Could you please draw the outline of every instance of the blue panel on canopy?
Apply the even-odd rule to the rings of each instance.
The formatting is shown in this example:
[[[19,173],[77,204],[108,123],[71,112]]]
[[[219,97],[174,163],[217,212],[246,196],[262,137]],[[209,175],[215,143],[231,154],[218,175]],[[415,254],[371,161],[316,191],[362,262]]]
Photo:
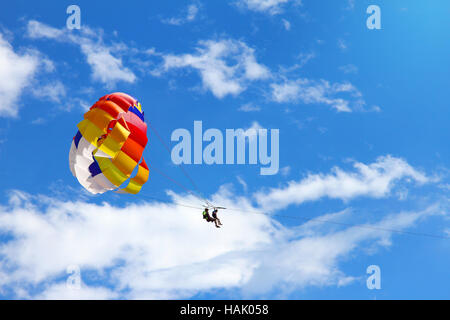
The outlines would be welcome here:
[[[74,142],[76,147],[78,148],[78,145],[80,140],[82,136],[82,135],[79,130],[74,138]]]
[[[89,166],[89,170],[91,174],[93,177],[101,173],[102,173],[102,172],[97,161],[96,161],[94,157],[94,162]]]

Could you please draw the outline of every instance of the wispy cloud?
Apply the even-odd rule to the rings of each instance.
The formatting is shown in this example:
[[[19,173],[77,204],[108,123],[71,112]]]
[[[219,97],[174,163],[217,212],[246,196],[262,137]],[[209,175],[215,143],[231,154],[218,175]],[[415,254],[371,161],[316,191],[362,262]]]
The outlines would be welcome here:
[[[39,98],[49,100],[53,102],[60,103],[62,100],[66,95],[66,89],[62,82],[57,80],[46,84],[41,86],[38,86],[32,89],[32,91],[33,95]]]
[[[258,106],[252,103],[247,103],[239,107],[238,111],[247,112],[256,112],[261,110],[262,109]]]
[[[339,67],[339,70],[346,74],[357,74],[358,72],[358,67],[352,64],[348,64]]]
[[[354,10],[355,6],[355,0],[347,0],[347,6],[344,8],[347,10]]]
[[[361,228],[354,226],[330,228],[320,220],[345,219],[343,214],[328,214],[317,217],[317,221],[286,228],[268,216],[245,212],[255,210],[249,204],[249,200],[235,195],[222,187],[213,197],[215,201],[229,207],[239,207],[242,211],[222,219],[225,227],[219,232],[199,218],[197,209],[180,207],[170,203],[146,202],[125,207],[76,201],[68,201],[16,192],[11,194],[9,204],[0,208],[0,231],[8,233],[12,238],[0,246],[0,289],[5,290],[14,288],[15,298],[102,299],[120,298],[139,299],[149,298],[158,299],[187,298],[215,289],[228,290],[245,298],[261,297],[277,289],[283,289],[284,294],[310,286],[339,286],[351,283],[354,276],[345,274],[340,268],[340,261],[364,246],[390,246],[392,233],[383,229],[403,230],[417,224],[420,220],[439,213],[439,208],[431,207],[421,211],[411,211],[386,216]],[[66,287],[67,267],[73,265],[80,267],[82,283],[80,289]],[[177,202],[190,203],[196,199],[189,196],[171,194]],[[94,275],[102,284],[92,284],[84,274]]]
[[[236,178],[243,188],[244,192],[246,193],[248,190],[248,186],[244,179],[242,177],[238,176]]]
[[[289,66],[279,66],[279,69],[278,76],[282,78],[287,76],[287,75],[292,73],[303,67],[310,61],[316,57],[316,53],[312,51],[305,53],[301,53],[296,56],[296,61],[293,65]]]
[[[175,69],[187,68],[196,70],[201,77],[204,89],[209,90],[218,98],[222,98],[228,95],[237,95],[246,89],[247,83],[253,81],[263,79],[267,79],[270,75],[268,68],[257,62],[253,49],[247,46],[244,42],[230,39],[200,41],[195,53],[182,54],[178,55],[172,54],[163,55],[163,65],[153,73],[156,75]]]
[[[285,30],[289,31],[291,28],[291,24],[288,20],[284,19],[282,19],[283,25],[285,29]]]
[[[119,296],[117,292],[115,292],[108,288],[100,286],[97,287],[93,286],[89,286],[83,283],[81,284],[80,288],[72,288],[68,287],[66,283],[62,282],[63,283],[55,283],[46,285],[44,290],[34,297],[27,297],[29,298],[33,298],[41,300],[98,300],[117,299]]]
[[[313,52],[310,52],[306,53],[300,53],[297,57],[297,58],[299,61],[298,65],[300,66],[298,67],[302,67],[308,63],[308,62],[316,57],[316,54]]]
[[[87,62],[90,66],[92,71],[92,78],[103,83],[109,87],[113,87],[118,81],[132,83],[136,81],[136,76],[130,69],[124,66],[120,56],[115,56],[111,53],[125,51],[124,44],[108,45],[104,44],[101,33],[92,30],[86,26],[82,27],[80,35],[71,32],[66,29],[58,29],[37,21],[32,20],[28,22],[27,29],[28,36],[35,39],[49,39],[61,42],[66,42],[74,44],[78,46],[85,57]]]
[[[178,26],[191,22],[195,20],[198,14],[199,10],[199,5],[195,3],[193,3],[188,6],[184,13],[182,17],[175,17],[163,19],[160,21],[166,24],[174,25]]]
[[[272,100],[279,103],[296,103],[301,102],[305,104],[322,104],[330,106],[340,112],[350,112],[354,109],[358,109],[365,105],[362,95],[350,82],[336,83],[331,84],[331,83],[325,80],[316,81],[304,78],[301,78],[296,80],[291,80],[285,79],[281,82],[271,84],[271,90]],[[345,94],[345,98],[341,96]]]
[[[283,10],[283,6],[290,2],[296,5],[301,5],[301,0],[238,0],[234,2],[240,7],[246,8],[246,9],[254,11],[267,13],[271,15],[275,15],[281,13]]]
[[[340,38],[339,40],[338,38],[337,44],[338,48],[342,51],[346,51],[348,49],[348,45],[346,41],[345,40]]]
[[[245,142],[253,141],[258,138],[259,129],[263,129],[263,128],[260,123],[256,122],[258,121],[253,121],[251,125],[248,127],[241,130],[243,131],[237,131],[236,133],[239,137],[243,137],[249,139]]]
[[[290,166],[286,166],[282,168],[280,168],[280,174],[285,177],[289,175],[291,171],[291,167]]]
[[[266,192],[260,192],[255,195],[255,199],[260,206],[266,210],[278,210],[293,204],[300,204],[307,201],[314,201],[325,197],[335,199],[348,200],[354,198],[363,196],[377,198],[387,197],[397,182],[404,180],[412,180],[419,184],[423,184],[430,181],[429,177],[409,165],[405,160],[390,156],[378,157],[376,162],[367,165],[356,161],[353,165],[355,171],[345,171],[337,167],[333,168],[332,173],[326,174],[310,174],[305,178],[299,181],[291,181],[284,187],[270,189]]]
[[[39,68],[40,62],[39,55],[34,51],[19,53],[15,52],[11,44],[3,38],[2,34],[0,32],[0,102],[0,117],[16,117],[21,105],[18,100],[22,92],[32,81]]]

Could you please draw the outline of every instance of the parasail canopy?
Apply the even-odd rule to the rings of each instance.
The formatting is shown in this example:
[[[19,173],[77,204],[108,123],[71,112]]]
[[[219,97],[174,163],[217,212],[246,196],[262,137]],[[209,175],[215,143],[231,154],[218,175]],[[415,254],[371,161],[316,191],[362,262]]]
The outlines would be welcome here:
[[[103,193],[107,191],[114,190],[119,193],[137,194],[148,180],[149,170],[142,156],[148,140],[147,135],[147,127],[141,105],[136,99],[124,93],[117,92],[101,97],[84,115],[84,119],[77,125],[78,131],[73,139],[69,155],[69,163],[71,172],[85,189],[94,194]],[[130,178],[136,167],[139,167],[134,177]]]

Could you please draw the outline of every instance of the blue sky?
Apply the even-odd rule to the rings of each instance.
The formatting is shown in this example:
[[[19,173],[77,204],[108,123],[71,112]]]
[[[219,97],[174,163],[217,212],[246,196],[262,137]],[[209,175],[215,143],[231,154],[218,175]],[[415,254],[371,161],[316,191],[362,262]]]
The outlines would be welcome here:
[[[450,5],[447,1],[370,1],[254,0],[202,1],[124,2],[80,1],[81,30],[66,29],[66,9],[72,2],[16,1],[3,4],[0,13],[0,200],[0,297],[8,299],[58,298],[113,299],[153,298],[222,299],[235,298],[336,299],[449,299],[450,240],[386,232],[380,228],[450,237],[448,206],[450,153],[448,96]],[[175,205],[179,203],[198,206],[203,203],[151,169],[149,181],[137,197],[110,193],[93,196],[87,193],[70,173],[67,159],[71,141],[84,112],[102,96],[115,90],[128,93],[141,101],[146,118],[169,144],[172,131],[183,127],[193,132],[193,121],[202,120],[204,129],[266,128],[280,130],[280,169],[277,175],[261,176],[259,165],[184,165],[205,197],[221,205],[242,210],[222,212],[223,229],[217,230],[202,220],[199,210]],[[151,131],[144,155],[147,162],[188,187],[193,187]],[[366,8],[373,3],[381,8],[381,30],[368,30]],[[368,290],[366,268],[377,264],[381,270],[381,290]],[[81,288],[67,286],[68,266],[77,266],[81,272]],[[313,217],[318,220],[306,222],[300,217]]]

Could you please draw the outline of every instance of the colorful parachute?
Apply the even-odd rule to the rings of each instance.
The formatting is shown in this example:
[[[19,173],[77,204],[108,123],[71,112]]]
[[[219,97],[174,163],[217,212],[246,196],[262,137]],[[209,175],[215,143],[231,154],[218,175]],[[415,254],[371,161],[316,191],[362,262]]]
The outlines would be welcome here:
[[[96,194],[117,189],[116,192],[137,194],[149,178],[149,170],[142,156],[145,147],[148,141],[147,134],[147,128],[140,103],[132,97],[123,93],[113,93],[100,98],[84,115],[84,120],[77,125],[78,131],[73,140],[69,155],[69,163],[71,172],[78,180],[81,185],[90,192]],[[129,179],[137,165],[138,167],[137,173],[133,178]],[[126,186],[118,189],[128,180]]]

